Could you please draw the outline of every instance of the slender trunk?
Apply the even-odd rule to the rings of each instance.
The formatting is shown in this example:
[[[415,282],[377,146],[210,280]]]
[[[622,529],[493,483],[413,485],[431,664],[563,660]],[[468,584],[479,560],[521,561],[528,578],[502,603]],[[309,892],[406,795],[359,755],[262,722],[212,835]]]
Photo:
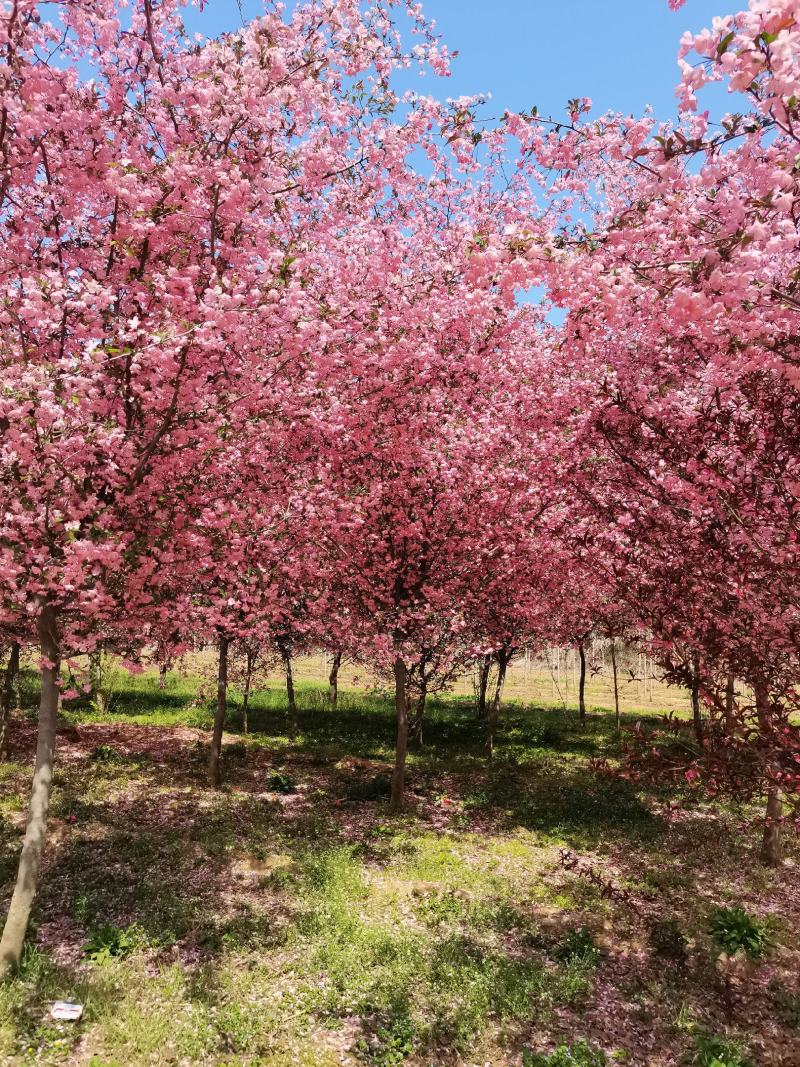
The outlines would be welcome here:
[[[332,708],[336,708],[338,699],[338,673],[340,668],[342,657],[342,652],[338,650],[333,653],[331,668],[328,679],[329,683],[329,703]]]
[[[407,668],[403,658],[398,654],[395,658],[393,668],[395,687],[395,700],[397,731],[396,753],[395,764],[391,782],[390,812],[396,813],[402,808],[404,795],[405,779],[405,768],[408,745],[408,731]]]
[[[422,687],[416,699],[413,712],[409,711],[409,735],[415,744],[421,746],[423,742],[423,731],[424,717],[427,695],[426,682],[421,682]],[[410,710],[410,701],[407,700],[408,705]]]
[[[218,651],[218,669],[217,702],[210,751],[208,773],[209,784],[214,788],[219,788],[221,784],[221,775],[220,762],[222,739],[226,716],[227,706],[228,655],[229,645],[229,638],[225,635],[220,633]]]
[[[22,847],[16,881],[0,943],[0,977],[4,977],[19,966],[33,900],[37,889],[39,872],[46,833],[47,818],[53,774],[59,697],[60,650],[57,632],[57,613],[51,605],[43,605],[37,620],[37,629],[42,655],[48,665],[42,667],[37,746],[35,765],[25,834]]]
[[[489,759],[493,759],[493,754],[499,718],[501,695],[510,656],[503,652],[497,655],[498,670],[496,683],[487,723],[487,751]]]
[[[781,836],[782,804],[779,790],[773,781],[769,781],[767,792],[767,801],[760,857],[762,862],[768,867],[777,867],[781,865],[783,857]],[[754,683],[757,715],[761,737],[766,744],[770,746],[773,731],[771,718],[769,693],[768,688],[763,679],[759,678]]]
[[[613,638],[610,647],[611,661],[612,667],[616,725],[617,731],[621,730],[621,719],[618,684],[618,678],[616,658],[616,642]]]
[[[246,672],[242,704],[243,728],[243,732],[246,736],[249,732],[248,719],[248,714],[249,698],[255,659],[255,654],[249,650],[246,653]]]
[[[492,655],[486,655],[481,659],[479,668],[478,689],[477,712],[479,720],[482,721],[486,718],[486,700],[492,660]]]
[[[166,683],[168,667],[166,663],[161,663],[159,666],[159,676],[158,687],[161,691],[166,688]]]
[[[92,694],[96,710],[101,714],[105,714],[107,709],[104,689],[103,688],[103,648],[99,646],[89,654],[89,671]]]
[[[726,681],[725,704],[725,727],[726,733],[729,737],[733,732],[735,727],[734,715],[735,703],[735,678],[733,672],[729,672]]]
[[[783,859],[783,854],[781,838],[782,804],[778,788],[770,784],[767,795],[766,813],[761,850],[761,859],[763,864],[770,867],[779,867]]]
[[[20,646],[18,642],[14,642],[11,647],[8,662],[6,666],[2,691],[0,695],[0,757],[5,751],[8,723],[15,692],[15,688],[19,671],[20,659]]]
[[[577,646],[580,663],[579,684],[579,716],[581,724],[585,723],[586,717],[585,692],[586,670],[586,655],[583,640],[580,640]]]
[[[292,740],[297,736],[298,730],[298,715],[295,697],[295,692],[294,688],[291,655],[288,646],[281,642],[280,648],[282,659],[284,664],[287,694],[288,724],[289,735]]]
[[[700,690],[700,663],[699,658],[696,654],[693,658],[691,681],[691,701],[695,736],[698,744],[702,747],[704,743],[704,730],[701,711]]]

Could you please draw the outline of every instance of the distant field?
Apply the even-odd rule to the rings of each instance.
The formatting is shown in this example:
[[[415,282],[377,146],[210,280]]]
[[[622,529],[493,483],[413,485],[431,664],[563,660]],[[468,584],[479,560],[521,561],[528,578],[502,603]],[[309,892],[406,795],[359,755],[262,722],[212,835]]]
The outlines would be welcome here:
[[[504,701],[542,706],[578,708],[578,659],[570,653],[566,660],[562,652],[559,672],[552,671],[540,662],[527,662],[524,658],[514,661],[509,669],[503,696]],[[621,710],[625,712],[645,711],[649,714],[661,711],[690,712],[689,692],[679,687],[668,686],[648,673],[646,685],[640,665],[633,658],[633,665],[638,668],[637,677],[632,679],[627,664],[619,669],[618,681]],[[610,665],[606,664],[597,674],[587,674],[586,701],[588,709],[614,711],[613,680]],[[294,673],[299,681],[318,685],[326,683],[330,659],[318,655],[297,658]],[[389,680],[374,679],[363,667],[344,662],[340,670],[340,686],[344,689],[358,689],[370,684],[389,686]],[[473,675],[469,672],[459,675],[452,688],[453,695],[462,696],[474,692]],[[269,685],[282,686],[284,677],[277,669],[269,675]]]
[[[503,692],[503,704],[577,710],[578,703],[578,673],[577,656],[560,654],[558,671],[549,668],[546,662],[527,660],[522,656],[510,666]],[[650,715],[668,712],[690,714],[689,691],[664,684],[648,666],[646,677],[640,660],[635,656],[621,657],[617,675],[621,713]],[[175,700],[180,693],[180,714],[194,699],[199,722],[207,717],[215,695],[216,658],[211,649],[203,652],[190,654],[169,673],[169,690]],[[313,703],[323,701],[330,668],[330,657],[317,654],[297,657],[293,662],[293,676],[298,695]],[[362,665],[343,660],[339,674],[339,692],[361,700],[365,692],[378,697],[388,696],[392,685],[390,677],[377,675]],[[589,713],[614,713],[613,679],[610,665],[598,663],[587,673],[586,702]],[[108,665],[105,681],[112,713],[115,708],[116,691],[152,691],[156,684],[156,673],[152,668],[133,678],[119,666]],[[251,701],[254,709],[261,705],[278,706],[285,702],[285,679],[281,665],[277,663],[266,674],[262,673],[254,680]],[[448,695],[460,701],[475,694],[474,672],[459,673],[446,693],[436,695],[446,700]],[[241,678],[234,658],[231,663],[229,702],[232,710],[238,706],[241,693]],[[35,701],[36,680],[28,674],[28,704]],[[490,694],[494,683],[493,676],[490,683]]]

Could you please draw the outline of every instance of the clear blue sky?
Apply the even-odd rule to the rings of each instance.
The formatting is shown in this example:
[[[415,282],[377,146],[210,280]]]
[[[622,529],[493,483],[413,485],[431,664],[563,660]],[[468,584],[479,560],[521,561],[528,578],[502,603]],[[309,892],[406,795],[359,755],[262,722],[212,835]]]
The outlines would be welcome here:
[[[665,0],[423,0],[423,7],[451,49],[459,50],[451,79],[413,76],[412,86],[441,97],[484,92],[493,94],[490,113],[498,114],[504,109],[528,109],[535,104],[543,114],[561,115],[570,96],[590,96],[593,101],[595,114],[611,109],[639,114],[650,103],[659,118],[672,118],[675,110],[674,87],[678,78],[676,55],[682,31],[709,26],[713,16],[730,13],[746,5],[740,0],[689,0],[679,12],[670,12]],[[241,24],[236,0],[211,0],[203,14],[193,13],[187,21],[192,28],[210,36]],[[241,0],[245,18],[262,11],[259,0]],[[728,110],[717,93],[713,110]]]

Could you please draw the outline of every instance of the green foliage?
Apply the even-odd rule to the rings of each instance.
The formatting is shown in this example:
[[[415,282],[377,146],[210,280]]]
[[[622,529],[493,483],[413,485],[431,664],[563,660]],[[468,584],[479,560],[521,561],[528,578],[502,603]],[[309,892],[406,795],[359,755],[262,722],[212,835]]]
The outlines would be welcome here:
[[[410,1018],[402,1015],[392,1020],[372,1020],[368,1034],[358,1040],[356,1050],[360,1059],[374,1067],[395,1067],[413,1053],[418,1029]]]
[[[84,955],[95,963],[102,964],[115,957],[124,957],[141,948],[148,947],[149,941],[146,932],[136,924],[123,928],[109,924],[105,924],[93,930],[88,941],[84,946]]]
[[[765,956],[774,943],[772,934],[767,924],[751,916],[740,907],[717,908],[712,915],[709,925],[709,931],[718,949],[732,956],[738,951],[743,951],[750,960],[759,960]]]
[[[747,1056],[740,1042],[701,1033],[695,1036],[695,1050],[688,1062],[694,1067],[753,1067],[752,1062]]]
[[[125,762],[125,757],[121,755],[118,751],[111,746],[106,744],[99,745],[91,752],[90,757],[93,761],[104,763],[120,763]]]
[[[597,945],[593,935],[588,927],[584,926],[570,931],[563,940],[556,951],[556,958],[565,962],[580,962],[594,966],[600,959],[601,951]]]
[[[600,1050],[590,1046],[584,1039],[570,1045],[562,1044],[550,1053],[535,1053],[527,1050],[523,1052],[522,1063],[524,1067],[604,1067],[608,1062],[606,1055]]]
[[[675,918],[656,921],[649,931],[649,944],[656,955],[682,962],[686,957],[687,939]]]
[[[534,744],[540,747],[545,748],[559,749],[563,747],[566,741],[564,728],[556,723],[544,721],[535,731],[532,740]]]
[[[294,794],[297,790],[297,786],[295,781],[289,773],[279,772],[274,772],[267,777],[265,784],[267,790],[287,795]]]

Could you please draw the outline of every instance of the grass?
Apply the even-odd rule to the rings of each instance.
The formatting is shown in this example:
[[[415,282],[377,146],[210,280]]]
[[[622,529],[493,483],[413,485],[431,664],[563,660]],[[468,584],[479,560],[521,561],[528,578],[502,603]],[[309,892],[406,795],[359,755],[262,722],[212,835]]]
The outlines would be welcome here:
[[[335,714],[326,707],[324,689],[309,679],[299,681],[300,734],[290,741],[281,689],[253,694],[249,737],[243,737],[235,691],[224,753],[224,788],[216,793],[205,786],[206,733],[212,720],[210,700],[197,700],[198,679],[171,674],[163,691],[152,676],[117,676],[105,716],[85,701],[66,710],[53,797],[49,858],[22,973],[0,989],[0,1063],[151,1064],[355,1065],[573,1062],[571,1049],[609,1062],[650,1063],[641,1045],[643,1026],[657,1055],[692,1060],[700,1048],[747,1048],[767,1026],[784,1041],[798,1041],[792,968],[737,992],[737,1026],[729,1019],[729,991],[717,986],[710,924],[719,907],[743,907],[756,923],[768,921],[784,882],[758,870],[743,813],[700,805],[668,819],[670,795],[641,792],[620,778],[596,775],[590,761],[620,755],[612,715],[594,715],[583,726],[573,711],[511,704],[506,710],[493,762],[486,764],[481,727],[465,694],[431,701],[424,745],[409,756],[409,806],[401,817],[389,817],[384,796],[369,787],[391,761],[392,707],[381,691],[344,690]],[[32,746],[32,730],[16,719],[9,762],[0,765],[0,875],[8,893],[18,846]],[[74,998],[86,1006],[78,1025],[51,1021],[49,1001]],[[797,917],[783,913],[779,939],[791,946]],[[30,707],[36,690],[28,677],[22,695]],[[580,859],[577,867],[564,860],[564,849]]]

